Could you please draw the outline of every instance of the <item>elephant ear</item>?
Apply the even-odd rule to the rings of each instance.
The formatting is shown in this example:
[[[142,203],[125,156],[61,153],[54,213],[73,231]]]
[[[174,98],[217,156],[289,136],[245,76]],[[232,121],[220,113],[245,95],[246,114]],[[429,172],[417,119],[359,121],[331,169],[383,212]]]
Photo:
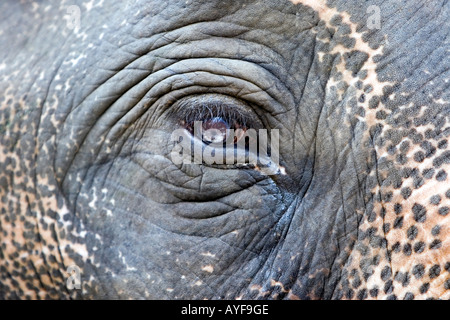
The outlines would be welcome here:
[[[437,33],[441,25],[448,25],[445,18],[449,13],[449,7],[439,8],[431,4],[409,3],[407,8],[395,8],[381,1],[379,6],[364,7],[357,3],[333,1],[291,0],[295,4],[305,5],[316,11],[331,37],[321,39],[318,34],[318,41],[327,42],[329,50],[317,53],[320,61],[332,55],[334,62],[332,76],[327,84],[326,93],[339,92],[339,106],[345,109],[348,122],[342,125],[356,130],[363,129],[362,138],[352,142],[351,149],[368,149],[365,167],[360,169],[363,177],[358,186],[364,193],[364,208],[358,212],[359,228],[357,235],[348,250],[349,258],[342,262],[343,267],[341,279],[335,294],[335,298],[412,299],[439,298],[450,299],[450,176],[450,150],[448,139],[450,132],[450,102],[448,88],[448,79],[444,80],[449,65],[444,46],[446,38]],[[337,35],[346,34],[345,40]]]

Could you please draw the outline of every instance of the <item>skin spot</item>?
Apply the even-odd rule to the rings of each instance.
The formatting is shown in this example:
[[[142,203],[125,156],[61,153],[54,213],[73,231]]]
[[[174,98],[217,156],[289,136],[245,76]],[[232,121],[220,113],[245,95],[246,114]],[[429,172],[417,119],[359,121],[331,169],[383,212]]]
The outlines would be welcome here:
[[[369,293],[372,298],[376,298],[378,296],[379,290],[379,289],[375,287],[375,288],[370,289]]]
[[[415,265],[412,270],[413,275],[417,278],[415,279],[420,279],[424,276],[425,270],[424,266],[421,264],[417,264],[419,265]]]
[[[422,253],[424,251],[425,247],[425,243],[421,241],[414,243],[414,252],[417,253]]]
[[[416,239],[416,238],[418,234],[418,230],[416,226],[411,226],[407,231],[407,236],[409,240],[413,240]]]
[[[441,226],[437,225],[438,226],[433,227],[431,231],[431,234],[434,236],[440,235],[439,234],[441,230]]]
[[[438,195],[433,195],[430,199],[430,203],[434,205],[438,205],[441,201],[441,197]]]
[[[450,280],[447,280],[444,284],[444,288],[447,290],[450,290]]]
[[[211,273],[214,271],[214,267],[212,265],[209,265],[202,267],[201,270],[206,272]]]
[[[412,192],[410,188],[408,187],[404,187],[406,188],[401,189],[401,193],[403,197],[405,200],[409,198],[411,196]]]
[[[425,154],[421,151],[414,153],[414,159],[415,161],[420,163],[424,161],[425,157]]]
[[[430,288],[430,284],[428,283],[423,284],[421,287],[420,285],[419,291],[421,294],[425,294],[428,290]]]
[[[357,296],[359,300],[363,300],[367,298],[368,295],[367,290],[368,289],[360,289],[362,290],[358,291]]]
[[[421,223],[425,222],[426,218],[426,213],[427,213],[426,209],[422,205],[415,203],[412,209],[414,216],[414,220]]]
[[[384,286],[384,289],[383,290],[385,294],[389,294],[393,292],[394,287],[393,285],[393,281],[391,280],[387,280]]]
[[[436,175],[436,180],[439,181],[445,181],[447,178],[447,174],[445,170],[440,170]]]
[[[448,145],[448,141],[446,140],[442,140],[438,143],[437,147],[440,149],[447,149]]]
[[[429,275],[430,279],[434,279],[434,278],[438,277],[441,271],[441,269],[439,265],[434,265],[430,268],[429,273]]]
[[[400,151],[403,153],[409,152],[408,151],[410,148],[410,142],[408,141],[403,141],[400,146]]]
[[[383,281],[387,281],[392,275],[391,267],[387,266],[383,268],[381,272],[381,278]]]
[[[403,287],[405,287],[409,284],[410,278],[411,277],[407,274],[409,273],[397,272],[394,278],[394,280],[402,284]]]
[[[348,299],[352,299],[354,295],[354,290],[352,289],[348,289],[346,293],[345,294],[346,298]]]
[[[399,229],[403,227],[403,217],[397,217],[394,222],[393,228],[395,229]]]
[[[424,185],[425,181],[420,177],[415,177],[413,180],[413,184],[415,189],[418,189]]]
[[[380,102],[378,97],[372,97],[369,102],[369,109],[376,109],[379,105]],[[387,115],[387,114],[383,117],[385,118]],[[378,117],[377,118],[378,120]]]
[[[436,171],[432,168],[427,168],[429,169],[425,169],[422,174],[425,179],[431,179],[433,176],[435,172]]]
[[[361,285],[361,281],[359,277],[355,278],[352,282],[352,286],[355,290],[356,289]]]
[[[444,216],[445,216],[450,212],[450,208],[446,206],[442,207],[440,207],[438,211],[439,215]]]
[[[201,253],[201,255],[206,257],[215,258],[216,256],[217,255],[210,253],[212,252],[203,252],[205,253]]]
[[[410,292],[407,292],[404,297],[404,300],[414,300],[414,294]]]
[[[433,162],[433,166],[436,168],[438,168],[442,166],[444,164],[449,164],[450,162],[450,151],[445,151],[447,152],[441,153],[443,154],[439,156],[434,158]]]
[[[429,248],[433,250],[441,248],[442,244],[442,241],[438,239],[433,240],[430,244],[429,247]]]
[[[397,241],[392,247],[392,251],[396,253],[399,253],[400,252],[401,248],[400,242]]]
[[[403,253],[405,256],[409,256],[413,253],[412,252],[411,244],[407,243],[409,244],[405,244],[403,249]]]

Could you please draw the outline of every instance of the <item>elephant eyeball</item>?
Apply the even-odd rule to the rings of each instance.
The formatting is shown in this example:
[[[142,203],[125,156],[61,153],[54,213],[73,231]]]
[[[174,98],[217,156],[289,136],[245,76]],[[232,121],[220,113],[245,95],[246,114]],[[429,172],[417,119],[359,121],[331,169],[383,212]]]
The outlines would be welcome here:
[[[207,120],[202,123],[203,141],[210,143],[218,143],[226,141],[227,137],[230,127],[227,122],[223,119],[219,117],[217,117]]]

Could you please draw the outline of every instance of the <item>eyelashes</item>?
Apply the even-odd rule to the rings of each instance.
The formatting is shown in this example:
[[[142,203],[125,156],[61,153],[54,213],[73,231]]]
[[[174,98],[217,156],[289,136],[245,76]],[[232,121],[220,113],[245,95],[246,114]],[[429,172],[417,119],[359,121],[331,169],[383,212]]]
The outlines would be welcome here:
[[[235,144],[243,139],[248,140],[246,133],[250,129],[264,129],[262,123],[252,107],[241,100],[229,96],[218,94],[204,94],[206,95],[189,96],[178,101],[173,105],[170,111],[171,118],[176,122],[178,126],[185,129],[194,137],[200,138],[206,145],[212,143]]]
[[[186,106],[180,105],[182,111],[180,116],[180,124],[186,127],[193,125],[197,121],[204,122],[210,120],[225,122],[229,127],[229,129],[244,129],[256,127],[255,121],[252,117],[233,105],[214,102],[204,103],[195,103],[193,107],[191,102]]]

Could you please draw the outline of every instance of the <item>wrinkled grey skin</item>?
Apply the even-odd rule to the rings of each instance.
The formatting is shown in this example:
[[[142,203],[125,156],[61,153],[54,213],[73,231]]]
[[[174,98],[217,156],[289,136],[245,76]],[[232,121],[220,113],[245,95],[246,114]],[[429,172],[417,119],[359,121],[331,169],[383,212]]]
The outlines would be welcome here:
[[[449,200],[450,132],[448,35],[450,10],[447,1],[373,1],[380,9],[380,29],[368,29],[368,3],[353,1],[238,1],[85,1],[39,2],[3,0],[0,5],[0,225],[0,299],[50,298],[219,299],[401,299],[450,298]],[[287,174],[265,175],[251,167],[215,167],[204,164],[175,165],[170,157],[172,131],[180,126],[183,113],[178,103],[212,95],[218,104],[225,95],[247,110],[263,128],[280,130],[280,162]],[[68,287],[68,266],[77,266],[81,273],[81,289]],[[68,8],[75,4],[80,10],[80,25],[75,29]]]

